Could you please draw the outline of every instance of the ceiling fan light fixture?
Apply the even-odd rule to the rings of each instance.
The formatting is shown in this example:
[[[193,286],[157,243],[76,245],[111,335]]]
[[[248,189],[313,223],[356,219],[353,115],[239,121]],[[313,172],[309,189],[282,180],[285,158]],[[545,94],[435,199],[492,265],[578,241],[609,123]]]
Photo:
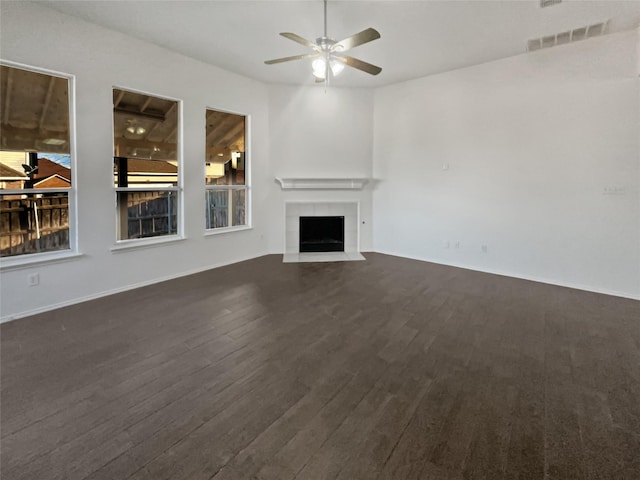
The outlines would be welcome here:
[[[131,125],[125,130],[130,133],[136,135],[142,135],[146,132],[146,128],[139,126]]]
[[[326,68],[326,62],[324,58],[316,58],[312,63],[312,71],[314,76],[319,79],[323,79],[325,78]]]
[[[313,75],[317,78],[322,80],[325,79],[326,69],[326,62],[325,58],[316,58],[312,63],[312,69]],[[329,66],[334,77],[340,74],[344,69],[344,65],[341,63],[333,59],[329,60]]]
[[[335,60],[331,60],[330,62],[330,66],[333,76],[336,76],[340,74],[344,69],[344,64],[341,63]]]

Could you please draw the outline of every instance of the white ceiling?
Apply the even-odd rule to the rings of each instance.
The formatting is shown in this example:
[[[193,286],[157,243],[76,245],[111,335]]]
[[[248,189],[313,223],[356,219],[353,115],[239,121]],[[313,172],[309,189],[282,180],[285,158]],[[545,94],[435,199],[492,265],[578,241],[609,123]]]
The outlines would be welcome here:
[[[383,71],[376,77],[348,68],[334,81],[341,86],[375,87],[525,53],[527,40],[609,20],[607,33],[632,29],[640,25],[640,1],[605,1],[565,0],[560,4],[540,9],[539,0],[499,1],[468,0],[374,1],[330,1],[328,5],[328,36],[338,40],[372,26],[382,34],[380,39],[352,50],[353,56],[382,67]],[[296,84],[313,84],[309,60],[265,66],[264,60],[309,52],[305,47],[279,36],[278,32],[293,32],[312,41],[323,34],[323,4],[321,0],[293,1],[242,1],[78,1],[46,0],[39,3],[59,11],[145,40],[197,59],[264,82]]]

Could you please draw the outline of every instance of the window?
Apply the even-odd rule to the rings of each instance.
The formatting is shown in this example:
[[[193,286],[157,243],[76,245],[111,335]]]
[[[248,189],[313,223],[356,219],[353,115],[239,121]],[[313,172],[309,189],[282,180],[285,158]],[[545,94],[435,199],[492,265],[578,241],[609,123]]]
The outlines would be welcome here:
[[[13,257],[75,249],[74,233],[75,203],[75,191],[72,172],[73,164],[71,122],[72,77],[4,63],[0,65],[1,92],[0,101],[2,112],[0,116],[0,257]]]
[[[117,240],[128,240],[171,235],[176,235],[180,232],[179,205],[180,200],[179,163],[179,101],[172,100],[124,90],[116,88],[113,92],[114,144],[114,184],[116,192],[117,226]]]
[[[245,116],[208,109],[206,113],[206,147],[205,170],[206,194],[206,228],[210,230],[238,227],[248,225],[248,194],[246,146],[246,120]]]

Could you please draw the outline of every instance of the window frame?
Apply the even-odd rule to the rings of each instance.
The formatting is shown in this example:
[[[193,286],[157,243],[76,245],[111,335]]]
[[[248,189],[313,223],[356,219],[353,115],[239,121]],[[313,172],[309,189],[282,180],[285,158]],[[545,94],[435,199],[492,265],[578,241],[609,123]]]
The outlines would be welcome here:
[[[217,107],[205,106],[205,127],[204,131],[205,143],[205,158],[202,166],[205,204],[204,219],[205,236],[215,235],[252,229],[252,195],[251,180],[252,164],[251,131],[251,115]],[[245,137],[244,145],[245,143],[244,162],[245,166],[244,181],[244,185],[207,185],[206,180],[206,153],[207,149],[206,140],[207,131],[206,114],[207,110],[212,110],[223,113],[241,116],[244,117],[245,123],[244,133]],[[232,226],[212,228],[207,228],[207,220],[208,212],[206,204],[209,191],[233,191],[236,190],[245,190],[245,224]]]
[[[0,189],[0,195],[20,195],[54,193],[66,193],[68,200],[69,248],[44,252],[28,253],[0,258],[0,270],[18,268],[22,266],[27,267],[34,264],[59,261],[80,256],[79,247],[78,224],[77,165],[76,130],[76,76],[71,74],[51,69],[16,62],[0,58],[0,65],[64,79],[67,81],[69,124],[69,147],[71,186],[63,188],[21,189]]]
[[[112,141],[112,150],[110,175],[114,201],[114,219],[115,223],[114,236],[114,244],[111,248],[112,252],[140,247],[144,247],[173,242],[184,239],[184,181],[183,177],[184,159],[183,100],[167,95],[154,93],[147,91],[113,84],[111,91],[120,90],[131,93],[155,97],[177,103],[177,129],[176,136],[178,144],[176,148],[178,172],[176,186],[168,187],[118,187],[113,182],[113,161],[117,156],[115,150],[115,119],[112,105],[111,137]],[[129,239],[120,239],[119,236],[121,219],[119,214],[118,197],[121,192],[176,192],[178,204],[176,212],[176,233],[164,235]]]

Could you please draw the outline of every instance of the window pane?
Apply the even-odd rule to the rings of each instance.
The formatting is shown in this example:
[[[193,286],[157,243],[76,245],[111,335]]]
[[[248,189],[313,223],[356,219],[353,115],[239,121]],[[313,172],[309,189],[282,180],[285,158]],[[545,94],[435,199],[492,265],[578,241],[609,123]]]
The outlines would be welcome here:
[[[245,138],[246,120],[245,116],[208,109],[206,113],[206,141],[205,176],[207,185],[245,185]]]
[[[49,152],[59,154],[70,154],[69,113],[69,79],[4,65],[0,68],[0,101],[3,111],[0,133],[3,151],[23,152],[27,151],[40,152]],[[19,163],[14,170],[20,173],[25,173]]]
[[[119,240],[143,238],[165,235],[177,235],[177,221],[178,203],[176,191],[128,191],[126,192],[117,192],[117,198],[120,222],[120,229]]]
[[[246,189],[234,190],[230,189],[228,190],[207,190],[207,203],[206,207],[207,217],[206,228],[208,229],[246,225]]]
[[[223,190],[207,190],[207,229],[225,227],[229,226],[229,191]]]
[[[117,89],[113,89],[114,157],[162,161],[161,165],[165,162],[171,162],[176,168],[177,175],[178,147],[178,101]],[[153,174],[160,173],[168,173],[162,169],[158,172],[152,161],[141,165],[134,162],[130,168],[133,173],[149,173],[149,182],[154,183]]]
[[[206,146],[205,169],[205,183],[209,186],[246,186],[246,156],[245,152],[246,130],[246,116],[207,109],[206,114]],[[234,189],[226,189],[218,187],[208,189],[206,195],[206,228],[211,229],[246,225],[246,201],[247,197],[246,188]]]
[[[117,196],[118,240],[125,240],[178,234],[178,192],[165,189],[179,186],[178,140],[179,136],[179,105],[177,101],[119,89],[113,89],[114,148],[113,169],[114,186],[118,188]]]
[[[242,190],[233,190],[232,202],[233,222],[234,226],[246,225],[246,190]]]
[[[70,80],[66,78],[7,65],[0,65],[0,104],[2,108],[0,121],[0,256],[6,257],[71,249],[69,194],[72,184],[70,128]],[[47,193],[22,192],[27,189],[32,190],[48,189]]]
[[[0,195],[0,256],[4,257],[69,249],[69,209],[68,192],[24,195]]]

